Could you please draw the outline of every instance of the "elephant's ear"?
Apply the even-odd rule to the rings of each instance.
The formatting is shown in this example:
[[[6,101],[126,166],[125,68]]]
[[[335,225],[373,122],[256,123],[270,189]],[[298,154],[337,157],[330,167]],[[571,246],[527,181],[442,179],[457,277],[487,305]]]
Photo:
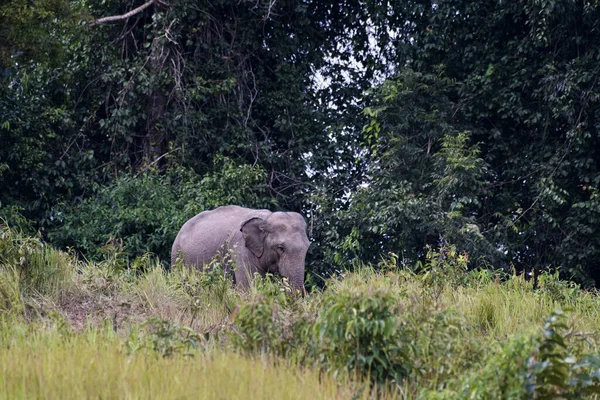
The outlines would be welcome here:
[[[243,237],[245,245],[255,256],[260,258],[264,251],[264,246],[263,242],[266,235],[265,227],[267,222],[261,218],[255,217],[248,220],[243,223],[240,230],[243,234]]]

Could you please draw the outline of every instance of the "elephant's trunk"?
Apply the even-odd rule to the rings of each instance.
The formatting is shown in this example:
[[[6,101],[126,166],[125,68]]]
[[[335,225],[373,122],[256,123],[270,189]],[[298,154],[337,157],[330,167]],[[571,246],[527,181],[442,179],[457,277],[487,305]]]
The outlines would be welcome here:
[[[290,281],[292,288],[300,291],[303,297],[304,297],[308,294],[307,293],[304,286],[304,270],[302,267],[302,272],[297,276],[293,276],[290,280]]]
[[[304,257],[300,260],[291,260],[287,266],[283,268],[282,272],[282,276],[287,278],[292,288],[297,290],[301,292],[303,296],[307,295],[304,285]]]

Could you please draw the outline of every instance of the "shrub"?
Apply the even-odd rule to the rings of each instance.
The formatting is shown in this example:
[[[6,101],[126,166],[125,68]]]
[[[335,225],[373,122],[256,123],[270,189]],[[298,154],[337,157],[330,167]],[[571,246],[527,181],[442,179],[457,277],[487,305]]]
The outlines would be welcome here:
[[[406,308],[402,317],[406,322],[412,344],[411,348],[412,352],[411,356],[414,372],[410,382],[417,387],[421,386],[425,383],[433,387],[443,387],[448,380],[455,376],[460,375],[473,364],[479,361],[484,351],[482,344],[471,335],[472,327],[468,325],[464,318],[451,309],[445,308],[439,308],[437,304],[426,298],[413,298]]]
[[[481,399],[523,399],[527,398],[542,399],[572,399],[587,398],[591,395],[600,393],[600,360],[596,355],[586,354],[578,358],[570,346],[576,334],[566,326],[562,311],[556,311],[546,319],[541,337],[515,337],[499,343],[486,351],[481,363],[474,363],[469,372],[454,376],[447,383],[447,388],[442,391],[423,390],[422,397],[429,399],[451,399],[458,398]]]
[[[548,295],[554,301],[571,306],[574,305],[581,291],[579,284],[571,281],[561,280],[559,277],[560,271],[557,267],[553,274],[548,271],[542,271],[537,277],[537,286],[539,291]]]
[[[233,282],[229,272],[224,271],[220,263],[216,262],[206,266],[202,271],[185,267],[182,262],[178,263],[168,277],[169,280],[178,291],[183,294],[187,302],[187,306],[192,316],[189,326],[193,326],[195,321],[199,318],[203,323],[217,324],[228,317],[234,309],[239,295],[234,289]]]
[[[329,294],[325,300],[322,311],[318,315],[314,330],[318,338],[318,357],[324,368],[336,374],[343,371],[370,377],[372,382],[383,383],[387,381],[401,382],[412,369],[411,350],[412,338],[404,323],[397,317],[401,312],[398,306],[396,296],[388,290],[378,288],[373,290],[359,291],[344,290]]]
[[[310,355],[311,347],[309,340],[310,331],[314,324],[313,315],[302,308],[303,301],[290,288],[268,274],[266,277],[255,276],[251,292],[247,301],[241,305],[235,314],[233,321],[234,325],[231,337],[234,347],[248,353],[269,353],[284,357],[290,357],[300,362],[307,360]]]
[[[565,317],[562,311],[558,310],[545,320],[543,334],[527,364],[526,387],[529,394],[534,398],[542,400],[564,398],[578,399],[595,393],[600,394],[600,359],[592,355],[585,356],[579,361],[570,349],[568,340],[575,334],[565,323]]]
[[[284,354],[286,349],[284,347],[286,343],[283,336],[283,328],[284,320],[282,316],[279,312],[279,308],[274,301],[266,296],[257,296],[250,302],[241,307],[234,317],[234,322],[236,329],[236,333],[232,337],[234,346],[247,353],[258,352],[264,353],[269,352]]]
[[[20,207],[13,205],[7,205],[0,202],[0,224],[7,225],[15,230],[24,232],[29,234],[33,234],[34,232],[33,228],[34,222],[24,217],[22,213],[23,209]],[[1,167],[0,169],[0,177],[1,175]]]
[[[422,271],[421,280],[422,281],[424,294],[431,297],[437,301],[445,287],[461,285],[466,283],[469,277],[467,273],[468,267],[468,254],[464,253],[459,253],[455,246],[446,246],[436,250],[430,247],[427,248],[426,260],[424,264],[418,261],[417,265],[418,269]]]
[[[73,246],[94,261],[102,258],[101,250],[105,244],[115,240],[122,240],[123,250],[128,257],[133,258],[150,252],[158,255],[164,264],[169,265],[171,245],[179,229],[185,221],[201,211],[229,204],[237,204],[253,207],[267,207],[274,204],[267,194],[264,171],[259,168],[245,165],[237,165],[225,158],[216,158],[215,173],[201,177],[190,171],[180,168],[171,169],[164,176],[151,171],[138,176],[130,174],[123,175],[107,186],[96,187],[94,195],[73,206],[65,206],[63,212],[58,214],[63,223],[48,235],[52,242],[60,247]]]
[[[533,338],[523,337],[509,339],[498,346],[489,346],[481,362],[475,364],[471,371],[466,371],[462,374],[456,375],[447,381],[444,390],[434,390],[428,389],[422,390],[421,397],[427,399],[479,399],[483,400],[492,399],[527,399],[527,392],[525,388],[525,381],[524,370],[529,356],[534,346]]]

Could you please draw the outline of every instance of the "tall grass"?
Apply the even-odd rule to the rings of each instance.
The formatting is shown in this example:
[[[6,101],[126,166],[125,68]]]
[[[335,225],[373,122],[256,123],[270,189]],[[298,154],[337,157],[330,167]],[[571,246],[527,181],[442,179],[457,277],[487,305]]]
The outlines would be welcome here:
[[[320,374],[316,369],[303,368],[269,357],[245,357],[229,351],[197,353],[192,357],[177,355],[170,357],[161,357],[151,352],[138,352],[128,355],[120,338],[109,331],[94,329],[78,334],[66,335],[57,330],[46,331],[35,334],[27,333],[25,328],[20,327],[0,335],[3,339],[0,349],[0,399],[84,399],[88,398],[121,399],[302,399],[364,399],[369,398],[369,391],[360,389],[361,385],[337,380]]]
[[[52,248],[36,237],[26,237],[15,232],[6,226],[0,224],[0,312],[7,313],[21,314],[27,311],[35,310],[35,303],[58,301],[63,290],[68,290],[73,282],[72,278],[75,270],[72,264],[72,258],[67,254]]]
[[[447,248],[431,253],[417,271],[397,267],[394,258],[375,267],[365,266],[328,281],[325,288],[301,299],[285,282],[270,276],[255,279],[249,291],[237,292],[217,262],[203,272],[178,266],[166,273],[156,258],[148,255],[130,261],[116,246],[104,246],[105,259],[94,263],[78,261],[73,255],[52,249],[36,238],[28,238],[0,226],[0,398],[241,398],[339,398],[398,397],[406,399],[505,398],[575,398],[600,394],[600,296],[546,272],[536,277],[466,269],[467,257]]]

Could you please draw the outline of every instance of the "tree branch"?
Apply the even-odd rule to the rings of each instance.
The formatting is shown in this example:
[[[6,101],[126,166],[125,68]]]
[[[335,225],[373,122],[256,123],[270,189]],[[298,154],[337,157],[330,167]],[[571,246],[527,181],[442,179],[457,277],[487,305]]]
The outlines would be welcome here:
[[[156,0],[150,0],[142,5],[122,15],[104,17],[90,22],[88,26],[94,26],[99,24],[121,20],[130,18],[130,17],[139,13],[153,4],[159,2]]]

